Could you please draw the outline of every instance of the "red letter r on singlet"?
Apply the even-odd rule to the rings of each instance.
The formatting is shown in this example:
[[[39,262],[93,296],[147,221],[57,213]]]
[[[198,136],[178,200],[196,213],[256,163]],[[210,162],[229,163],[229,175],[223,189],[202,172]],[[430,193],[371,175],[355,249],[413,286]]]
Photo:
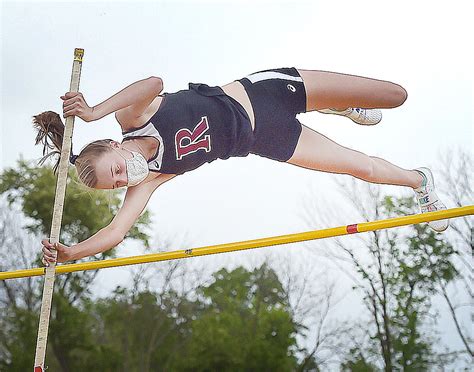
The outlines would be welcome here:
[[[175,136],[176,156],[177,160],[181,160],[183,157],[196,152],[201,149],[203,149],[207,152],[211,152],[211,146],[210,135],[203,135],[209,128],[207,116],[203,116],[198,124],[192,132],[186,128],[181,129],[177,132]]]

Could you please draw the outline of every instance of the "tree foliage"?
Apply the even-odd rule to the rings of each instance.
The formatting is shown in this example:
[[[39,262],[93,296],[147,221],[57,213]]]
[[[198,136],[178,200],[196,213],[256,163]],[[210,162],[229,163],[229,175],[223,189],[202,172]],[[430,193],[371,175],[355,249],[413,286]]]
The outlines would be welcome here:
[[[213,274],[214,282],[207,287],[198,288],[202,298],[201,316],[192,323],[192,336],[186,344],[178,365],[184,370],[201,370],[205,371],[224,370],[234,371],[239,370],[261,370],[284,371],[290,370],[296,366],[296,360],[294,354],[296,327],[291,317],[282,286],[275,272],[265,265],[250,271],[240,267],[229,272],[224,268]]]
[[[399,229],[391,229],[371,232],[367,235],[358,239],[356,244],[340,238],[334,239],[343,255],[334,255],[334,259],[348,261],[356,273],[354,289],[360,291],[369,315],[367,331],[371,338],[372,345],[366,345],[364,350],[357,348],[350,348],[341,367],[357,370],[358,366],[364,366],[367,361],[368,351],[375,352],[384,370],[425,371],[431,370],[439,361],[433,346],[435,334],[429,325],[433,325],[431,300],[436,295],[440,281],[449,282],[457,278],[458,272],[452,260],[458,253],[442,234],[437,234],[424,223]],[[360,192],[355,182],[350,186],[344,185],[346,195],[360,215],[368,221],[407,215],[418,213],[413,197],[402,197],[382,196],[377,186],[364,185],[366,192]]]
[[[40,265],[40,236],[48,236],[50,232],[56,183],[55,176],[50,168],[30,166],[26,161],[20,160],[16,169],[7,169],[0,176],[0,193],[2,200],[10,209],[2,207],[0,226],[0,241],[2,249],[0,266],[1,270],[11,270]],[[8,370],[25,370],[24,364],[28,358],[30,367],[36,339],[37,317],[41,303],[42,281],[37,278],[29,278],[18,281],[2,281],[0,286],[2,290],[0,298],[3,312],[0,320],[5,341],[0,350],[4,350],[0,366]],[[88,314],[84,313],[80,307],[82,300],[88,297],[90,287],[97,274],[97,270],[57,277],[51,319],[48,353],[53,353],[64,370],[68,370],[76,356],[74,350],[68,346],[80,344],[86,348],[93,347],[85,336],[88,328],[87,322]],[[87,238],[109,223],[118,209],[120,200],[117,194],[107,193],[103,191],[86,189],[78,181],[74,171],[70,171],[66,191],[60,240],[68,245],[76,243]],[[149,213],[145,212],[127,237],[141,240],[147,247],[149,238],[142,230],[150,223]],[[30,239],[26,241],[27,232],[18,232],[20,220],[26,231],[35,238],[37,249],[25,246],[32,244]],[[105,252],[95,259],[102,259],[113,255],[113,250]],[[15,340],[16,344],[7,345],[10,340]],[[23,212],[23,217],[17,212],[18,208]],[[25,332],[33,332],[27,338]]]
[[[465,274],[453,262],[462,258],[458,250],[459,244],[450,244],[445,235],[436,234],[423,224],[404,228],[372,232],[353,240],[333,239],[339,249],[332,259],[350,263],[355,285],[367,310],[365,319],[351,325],[341,323],[326,330],[327,316],[337,303],[332,300],[332,292],[313,293],[308,305],[321,308],[315,312],[317,323],[314,345],[297,347],[297,336],[303,339],[311,332],[303,324],[310,311],[297,312],[301,298],[292,306],[288,290],[299,290],[293,280],[283,286],[277,273],[266,264],[251,270],[241,267],[217,270],[208,284],[195,286],[186,293],[170,285],[174,276],[173,267],[159,266],[167,285],[153,288],[143,281],[133,289],[119,287],[106,298],[94,298],[89,291],[97,272],[75,273],[58,277],[55,288],[46,361],[51,370],[150,371],[206,371],[223,370],[322,371],[335,359],[339,369],[345,371],[426,371],[446,365],[450,360],[435,350],[432,298],[441,292],[451,306],[451,313],[468,353],[472,354],[469,335],[462,327],[456,312],[461,306],[450,301],[448,286]],[[33,167],[19,160],[17,169],[9,169],[0,175],[0,192],[11,208],[0,208],[0,270],[9,270],[38,264],[39,251],[31,248],[31,236],[39,243],[39,236],[49,234],[56,180],[50,169]],[[31,368],[35,344],[42,283],[38,278],[0,282],[0,370],[21,371]],[[83,188],[71,172],[67,189],[61,238],[65,244],[73,244],[88,237],[110,222],[119,207],[119,194]],[[366,192],[352,189],[349,198],[358,212],[368,221],[417,213],[413,199],[380,195],[379,188],[367,187]],[[127,237],[141,240],[146,247],[149,238],[143,231],[149,224],[149,216],[146,212]],[[468,241],[464,232],[470,229],[470,222],[463,220],[463,226],[453,228],[464,246]],[[19,219],[15,211],[18,206],[26,217],[27,233],[19,227]],[[306,293],[305,286],[300,283],[301,294]]]
[[[52,307],[46,361],[51,370],[149,371],[186,370],[240,370],[250,365],[256,370],[288,370],[296,365],[294,350],[296,329],[289,312],[281,284],[273,270],[263,266],[250,272],[240,267],[230,272],[222,270],[214,274],[214,283],[193,289],[196,297],[192,300],[168,286],[159,291],[146,288],[140,291],[118,287],[109,297],[95,300],[89,290],[97,272],[73,273],[57,277]],[[2,246],[2,271],[38,264],[39,252],[28,247],[32,240],[40,242],[38,236],[48,234],[51,224],[51,209],[54,202],[55,178],[50,169],[32,167],[20,160],[17,169],[8,169],[0,176],[0,193],[11,210],[2,209],[0,225],[0,242]],[[42,280],[34,277],[18,281],[2,281],[0,287],[0,370],[21,371],[31,368],[36,338],[38,315],[41,299]],[[73,244],[88,237],[110,221],[119,206],[119,195],[83,189],[72,172],[67,188],[61,238],[66,244]],[[149,216],[145,214],[129,235],[148,244],[148,236],[140,231],[149,223]],[[26,217],[18,216],[18,207]],[[27,229],[22,231],[22,226],[26,223]]]
[[[134,293],[127,289],[118,287],[110,297],[95,300],[85,295],[78,303],[71,305],[64,296],[57,294],[54,299],[55,305],[52,316],[47,358],[49,366],[52,370],[131,371],[207,371],[224,370],[228,371],[255,370],[290,371],[296,367],[295,348],[295,338],[296,330],[283,297],[281,284],[274,271],[264,265],[252,271],[239,267],[229,272],[223,269],[213,274],[214,283],[196,288],[199,298],[191,300],[173,290],[160,293],[147,290]],[[22,309],[0,317],[3,324],[8,325],[8,329],[3,329],[4,341],[0,341],[0,368],[10,371],[23,371],[31,366],[37,323],[37,313]]]

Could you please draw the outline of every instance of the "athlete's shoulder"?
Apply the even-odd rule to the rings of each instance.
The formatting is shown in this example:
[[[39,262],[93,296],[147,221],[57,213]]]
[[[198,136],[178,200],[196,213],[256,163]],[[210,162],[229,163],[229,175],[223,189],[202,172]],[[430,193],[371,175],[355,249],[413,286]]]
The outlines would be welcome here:
[[[123,133],[129,132],[134,130],[139,129],[146,125],[153,116],[159,109],[163,101],[164,96],[161,95],[156,97],[144,111],[140,116],[131,115],[124,110],[117,111],[115,114],[115,117],[121,128]]]

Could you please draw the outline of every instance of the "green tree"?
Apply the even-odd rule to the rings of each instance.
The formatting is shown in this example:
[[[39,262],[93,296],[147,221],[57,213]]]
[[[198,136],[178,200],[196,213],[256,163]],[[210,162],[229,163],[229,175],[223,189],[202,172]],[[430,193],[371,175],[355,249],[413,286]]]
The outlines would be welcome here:
[[[339,249],[330,255],[339,266],[351,274],[355,284],[354,289],[360,291],[368,313],[367,331],[371,341],[362,348],[354,348],[352,343],[348,341],[347,355],[343,358],[341,367],[356,369],[370,359],[373,364],[374,357],[378,357],[377,366],[382,366],[383,370],[426,371],[443,362],[433,349],[435,332],[426,324],[432,324],[431,308],[431,300],[437,292],[440,278],[446,283],[457,279],[458,272],[452,261],[457,254],[453,246],[446,241],[444,235],[435,233],[426,223],[397,229],[390,229],[375,231],[349,239],[345,238],[336,238],[332,241]],[[418,213],[413,198],[382,196],[378,186],[363,184],[364,190],[358,189],[359,181],[354,181],[349,185],[340,185],[352,206],[358,215],[357,219],[371,221]]]
[[[361,350],[356,349],[358,348],[353,348],[349,350],[348,355],[346,355],[346,360],[341,365],[341,371],[348,372],[374,372],[378,369],[372,364],[366,360]]]
[[[12,229],[3,229],[0,238],[2,248],[0,270],[12,270],[31,265],[40,265],[40,236],[48,236],[50,232],[56,182],[55,176],[50,168],[33,166],[21,159],[16,168],[6,169],[0,176],[0,192],[16,219],[20,219],[19,213],[23,212],[24,231],[20,232],[17,225],[15,233]],[[69,370],[76,364],[78,351],[93,350],[93,340],[90,334],[90,318],[83,310],[83,303],[90,297],[89,289],[97,274],[97,270],[58,276],[56,280],[55,290],[48,342],[48,361],[53,365],[58,364],[58,369]],[[35,278],[15,281],[3,281],[1,285],[0,298],[3,310],[0,315],[0,323],[6,327],[3,331],[6,337],[0,339],[0,366],[10,371],[24,371],[24,360],[29,360],[29,369],[34,355],[37,325],[33,326],[41,304],[42,280]],[[86,189],[77,179],[75,172],[70,170],[66,192],[60,240],[69,246],[85,239],[99,230],[110,222],[119,207],[120,199],[118,193]],[[148,247],[149,237],[142,231],[150,222],[149,213],[145,212],[127,236],[141,241]],[[37,247],[34,251],[26,249],[21,240],[34,235]],[[4,210],[0,227],[9,226],[12,216],[6,214]],[[113,255],[113,251],[108,251],[93,259],[103,259]],[[12,239],[12,232],[18,238]]]
[[[453,321],[453,325],[465,349],[453,352],[457,354],[457,359],[464,358],[466,365],[470,366],[474,357],[474,344],[472,320],[461,316],[467,306],[471,306],[474,299],[472,259],[474,247],[473,241],[474,233],[471,215],[451,221],[450,231],[451,239],[458,252],[455,263],[459,273],[459,279],[455,282],[438,279],[439,291],[445,300],[450,315]],[[439,157],[440,171],[442,175],[438,187],[446,198],[448,205],[459,207],[472,204],[474,199],[474,189],[472,188],[474,171],[474,160],[472,156],[472,152],[461,148],[457,148],[443,154]]]
[[[102,348],[114,356],[113,364],[102,370],[147,371],[165,371],[175,348],[187,334],[185,328],[193,315],[192,304],[171,290],[164,294],[143,291],[134,294],[130,290],[123,288],[117,288],[111,296],[90,304],[88,309],[96,317],[96,322],[93,327],[95,338],[94,346]],[[100,354],[98,360],[103,360]]]
[[[442,235],[437,234],[425,224],[410,226],[409,233],[404,238],[405,244],[389,242],[392,258],[395,263],[392,270],[387,270],[386,278],[387,288],[393,300],[393,309],[389,321],[394,332],[393,339],[393,358],[395,365],[405,371],[415,371],[430,370],[433,360],[432,340],[422,332],[423,325],[429,314],[431,303],[431,298],[436,294],[439,277],[448,282],[456,279],[458,272],[450,259],[456,254],[455,248],[443,239]],[[415,213],[413,199],[386,197],[381,205],[382,215],[406,215]]]
[[[251,271],[239,267],[229,272],[223,268],[213,275],[214,281],[211,285],[198,289],[202,299],[201,315],[192,323],[191,336],[184,346],[183,351],[176,363],[177,370],[198,370],[205,371],[224,370],[287,371],[296,368],[295,347],[296,326],[290,315],[286,297],[276,273],[265,264]]]

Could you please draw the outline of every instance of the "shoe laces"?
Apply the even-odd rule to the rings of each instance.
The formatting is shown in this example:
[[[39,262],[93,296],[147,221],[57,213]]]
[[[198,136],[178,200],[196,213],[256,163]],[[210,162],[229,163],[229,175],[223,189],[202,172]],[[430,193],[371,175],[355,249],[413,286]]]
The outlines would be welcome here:
[[[353,108],[352,110],[356,112],[358,116],[359,120],[360,118],[367,119],[367,114],[365,109],[359,108]]]

